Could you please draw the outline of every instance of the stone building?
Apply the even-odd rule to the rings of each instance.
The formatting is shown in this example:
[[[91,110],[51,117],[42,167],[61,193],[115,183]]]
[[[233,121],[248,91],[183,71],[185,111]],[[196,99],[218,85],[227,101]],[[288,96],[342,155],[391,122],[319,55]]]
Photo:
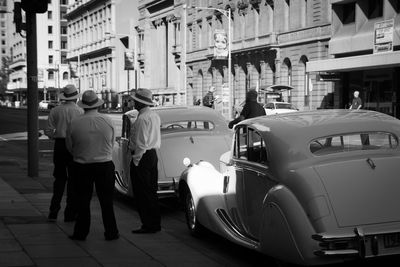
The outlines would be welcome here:
[[[139,0],[139,22],[136,28],[138,37],[137,56],[139,68],[139,76],[140,87],[145,87],[152,90],[154,97],[162,105],[173,105],[185,103],[184,70],[184,53],[182,25],[183,5],[183,0]]]
[[[224,94],[222,85],[228,82],[228,72],[227,61],[221,61],[213,60],[212,48],[215,44],[211,34],[217,29],[222,28],[228,32],[227,16],[222,16],[221,12],[198,8],[189,8],[194,6],[223,9],[231,9],[231,45],[232,66],[231,70],[232,80],[231,88],[232,103],[238,104],[244,100],[246,91],[253,88],[258,90],[274,84],[285,84],[295,87],[286,95],[284,100],[292,102],[301,109],[313,109],[329,105],[326,100],[332,91],[329,84],[316,82],[315,74],[306,74],[306,62],[328,58],[328,43],[330,36],[330,21],[331,13],[328,1],[316,0],[226,0],[208,1],[199,1],[189,1],[187,28],[188,32],[187,51],[188,85],[187,98],[188,103],[192,103],[192,99],[201,99],[211,85],[215,86],[217,90],[217,95]]]
[[[37,23],[37,52],[38,84],[39,100],[57,99],[58,94],[61,88],[70,82],[70,71],[66,60],[67,50],[67,21],[64,16],[67,10],[68,0],[48,0],[48,9],[46,13],[36,15]],[[14,94],[14,100],[24,104],[26,100],[27,90],[27,66],[25,30],[20,34],[15,32],[15,27],[12,23],[13,18],[12,14],[7,14],[8,25],[6,34],[9,49],[10,61],[9,68],[11,72],[9,76],[9,81],[7,85],[8,90]],[[14,8],[13,1],[8,0],[8,11],[12,12]],[[25,22],[25,14],[22,10],[23,21]]]
[[[354,91],[359,91],[363,104],[362,108],[379,111],[400,118],[400,85],[400,70],[399,66],[400,60],[400,2],[392,0],[354,0],[350,1],[338,0],[331,0],[332,10],[332,35],[329,45],[329,51],[330,59],[307,62],[307,72],[316,74],[323,77],[337,77],[336,81],[327,82],[334,86],[334,108],[340,108],[348,107]]]
[[[111,0],[72,0],[69,4],[66,16],[68,20],[68,42],[69,46],[68,57],[68,61],[77,66],[75,76],[77,86],[83,91],[91,89],[95,91],[105,102],[104,107],[111,108],[116,108],[121,102],[121,95],[138,87],[135,71],[130,68],[126,68],[125,61],[126,53],[133,53],[135,50],[136,31],[134,30],[137,25],[138,11],[138,1],[126,0],[115,1]]]

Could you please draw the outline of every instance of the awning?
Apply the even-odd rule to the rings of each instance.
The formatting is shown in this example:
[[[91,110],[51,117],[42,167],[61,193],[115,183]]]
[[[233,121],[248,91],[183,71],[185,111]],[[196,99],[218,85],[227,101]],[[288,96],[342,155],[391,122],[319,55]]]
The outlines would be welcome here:
[[[306,72],[344,72],[356,70],[370,69],[383,68],[387,68],[396,66],[400,66],[400,50],[395,52],[388,52],[377,54],[373,54],[340,58],[331,59],[314,61],[310,61],[306,63]]]

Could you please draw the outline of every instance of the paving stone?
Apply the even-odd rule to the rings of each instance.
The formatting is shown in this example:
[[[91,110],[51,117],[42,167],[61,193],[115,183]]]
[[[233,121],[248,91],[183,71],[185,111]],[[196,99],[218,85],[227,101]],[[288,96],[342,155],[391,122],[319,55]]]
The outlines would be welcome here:
[[[40,258],[68,258],[85,257],[89,255],[74,242],[71,241],[69,244],[57,244],[35,245],[25,245],[23,246],[25,250],[33,259]]]
[[[97,267],[101,266],[94,258],[88,257],[77,257],[75,258],[46,258],[36,259],[34,260],[36,264],[37,267],[56,267],[54,266],[61,267],[81,266],[86,267]]]
[[[22,251],[22,249],[20,245],[16,240],[12,239],[4,239],[0,241],[0,253],[15,251]]]
[[[11,267],[16,266],[20,267],[25,266],[34,266],[34,264],[30,258],[27,254],[21,251],[17,251],[19,252],[0,252],[0,266],[4,266]]]

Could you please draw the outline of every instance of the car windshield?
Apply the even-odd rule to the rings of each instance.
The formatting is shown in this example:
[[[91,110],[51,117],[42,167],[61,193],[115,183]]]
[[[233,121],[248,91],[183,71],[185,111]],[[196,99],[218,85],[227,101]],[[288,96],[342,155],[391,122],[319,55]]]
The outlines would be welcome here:
[[[360,133],[353,133],[317,138],[310,142],[310,150],[313,154],[318,156],[336,153],[352,151],[361,150],[394,149],[398,147],[398,137],[393,134],[385,132],[362,132]]]
[[[190,120],[186,121],[182,121],[168,122],[163,122],[161,126],[161,130],[162,132],[169,131],[208,131],[214,129],[214,125],[212,122],[206,121],[195,121]]]
[[[276,109],[297,109],[290,103],[276,103],[275,106],[276,104]]]

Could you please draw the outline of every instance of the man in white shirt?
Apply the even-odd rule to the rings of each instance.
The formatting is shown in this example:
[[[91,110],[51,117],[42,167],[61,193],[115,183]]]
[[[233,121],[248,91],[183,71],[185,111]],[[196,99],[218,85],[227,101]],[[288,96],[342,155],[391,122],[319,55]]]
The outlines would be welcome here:
[[[152,95],[151,91],[147,89],[138,89],[136,93],[132,96],[134,100],[135,109],[139,111],[138,117],[133,125],[130,140],[130,147],[132,155],[132,160],[130,166],[130,172],[132,183],[134,196],[137,202],[138,210],[142,224],[141,228],[131,231],[136,234],[144,233],[153,233],[161,231],[161,218],[159,209],[157,192],[158,188],[158,170],[157,165],[158,161],[156,149],[159,149],[161,144],[161,134],[160,130],[161,120],[157,113],[151,110],[148,106],[153,106]]]
[[[105,102],[99,98],[94,91],[90,90],[84,92],[82,99],[77,104],[84,109],[85,113],[72,121],[67,131],[66,145],[73,157],[74,177],[78,200],[78,213],[73,235],[69,237],[74,240],[85,240],[90,228],[90,201],[92,197],[93,187],[95,185],[101,208],[104,228],[105,230],[104,235],[106,240],[114,240],[119,238],[113,206],[113,197],[115,177],[114,175],[115,167],[112,161],[112,155],[115,136],[115,130],[111,118],[104,114],[99,113],[98,108]]]
[[[48,216],[49,221],[56,221],[58,213],[61,208],[61,202],[64,192],[65,187],[67,184],[67,191],[66,206],[64,210],[64,221],[69,222],[74,221],[77,213],[74,195],[72,176],[71,174],[73,171],[71,167],[72,157],[66,147],[65,141],[67,128],[72,119],[83,114],[83,110],[76,105],[76,102],[80,95],[74,85],[70,84],[63,87],[63,92],[59,95],[59,99],[64,102],[50,111],[48,118],[48,124],[45,133],[49,138],[55,140],[54,144],[53,157],[54,168],[53,175],[55,179],[53,185],[53,194],[50,206],[50,212]]]

